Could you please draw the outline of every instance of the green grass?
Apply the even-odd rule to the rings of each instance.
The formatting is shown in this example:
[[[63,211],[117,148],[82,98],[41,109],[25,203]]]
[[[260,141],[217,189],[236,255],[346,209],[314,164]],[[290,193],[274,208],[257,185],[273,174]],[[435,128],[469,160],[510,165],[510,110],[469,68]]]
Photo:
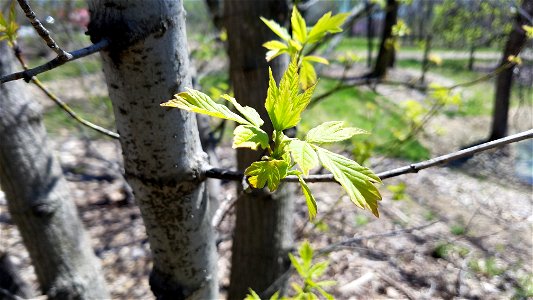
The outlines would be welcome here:
[[[353,51],[361,52],[360,54],[366,54],[367,48],[367,37],[344,37],[335,50],[341,52],[350,50]],[[419,46],[419,42],[415,41],[414,44],[410,44],[405,40],[401,40],[400,49],[401,52],[419,52],[423,51],[423,47]],[[452,48],[437,45],[432,47],[432,51],[443,52],[447,52],[468,51],[468,49],[450,49]],[[476,53],[497,52],[501,51],[501,49],[487,48],[480,48],[476,49]],[[380,45],[380,38],[373,38],[373,50],[375,54],[378,50]]]
[[[78,101],[68,104],[79,116],[102,127],[112,130],[114,130],[114,117],[111,102],[108,97],[92,97],[85,101]],[[59,107],[56,106],[44,112],[44,123],[50,136],[59,135],[65,132],[76,135],[81,136],[82,132],[80,131],[80,127],[86,135],[91,138],[106,138],[106,136],[82,125],[71,117]]]
[[[492,114],[495,89],[494,78],[491,78],[467,87],[462,87],[456,90],[461,91],[462,99],[462,103],[458,110],[446,112],[449,116],[488,116]],[[444,60],[441,66],[431,66],[429,72],[448,78],[456,83],[463,83],[475,80],[486,74],[467,70],[467,59],[458,59],[456,60]],[[402,59],[397,62],[397,68],[405,68],[419,70],[421,69],[421,61],[414,59]],[[515,84],[511,96],[511,105],[514,106],[520,104],[519,97],[519,87]],[[533,105],[533,97],[526,97],[526,105]],[[491,60],[477,60],[476,63],[495,63]]]
[[[353,139],[357,141],[369,140],[375,146],[374,148],[377,152],[396,157],[399,157],[411,160],[419,160],[429,158],[429,151],[416,140],[406,143],[400,147],[390,144],[396,139],[393,128],[407,130],[408,126],[407,122],[403,118],[400,112],[401,108],[371,91],[364,91],[354,88],[337,91],[335,94],[321,101],[303,114],[302,121],[299,131],[303,133],[324,122],[333,120],[346,121],[347,124],[364,129],[372,133],[368,136],[358,136]],[[336,83],[334,80],[322,79],[314,95],[319,95],[325,91],[334,87]],[[343,145],[350,146],[349,142]]]
[[[59,67],[43,73],[37,76],[39,79],[44,82],[62,79],[73,78],[79,77],[90,74],[93,74],[100,71],[103,68],[99,59],[90,58],[82,59],[71,62],[63,65]],[[31,60],[28,66],[33,67],[47,62],[47,60],[41,58],[39,59]]]

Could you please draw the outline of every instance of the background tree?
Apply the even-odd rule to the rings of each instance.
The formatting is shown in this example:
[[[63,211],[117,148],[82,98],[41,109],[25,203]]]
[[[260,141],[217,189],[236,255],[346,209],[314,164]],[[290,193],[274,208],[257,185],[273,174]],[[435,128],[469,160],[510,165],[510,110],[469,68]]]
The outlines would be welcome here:
[[[398,18],[398,12],[399,4],[398,0],[387,0],[385,8],[385,17],[379,50],[374,67],[370,75],[372,77],[379,78],[383,78],[386,74],[387,68],[393,66],[395,58],[395,49],[393,33],[393,26],[397,24]]]
[[[99,263],[94,254],[88,237],[80,219],[58,161],[52,153],[42,121],[41,107],[30,98],[23,83],[19,81],[0,85],[0,161],[0,183],[8,201],[9,211],[22,236],[25,245],[29,253],[39,281],[41,291],[51,299],[103,299],[109,297]],[[0,42],[0,74],[11,74],[15,69],[13,65],[15,59],[6,42]]]
[[[287,255],[292,246],[292,214],[294,204],[286,187],[272,194],[264,190],[254,190],[249,194],[241,194],[237,200],[236,211],[236,223],[232,251],[231,283],[229,289],[229,299],[242,299],[247,293],[250,287],[259,292],[263,291],[287,269],[290,264]],[[286,0],[272,0],[250,1],[228,0],[224,2],[225,16],[225,23],[228,34],[228,51],[230,59],[230,77],[236,98],[240,104],[255,108],[266,122],[266,131],[270,134],[273,129],[264,106],[268,85],[269,64],[265,60],[266,49],[261,45],[275,37],[271,30],[260,21],[260,17],[274,20],[283,25],[288,19],[289,8]],[[239,149],[237,153],[238,169],[242,171],[263,155],[254,151]],[[279,80],[287,66],[287,57],[280,57],[270,63],[275,78]]]
[[[514,1],[485,0],[486,1],[474,0],[460,1],[446,0],[436,6],[435,15],[434,31],[439,33],[440,42],[449,47],[469,49],[469,58],[467,64],[468,70],[473,70],[475,59],[475,53],[478,48],[493,46],[500,46],[510,29],[510,8]]]
[[[516,12],[515,20],[511,31],[505,45],[502,57],[499,64],[499,68],[506,68],[497,75],[495,86],[496,87],[491,130],[489,140],[493,140],[501,138],[507,134],[508,126],[508,118],[511,92],[516,62],[510,59],[517,56],[525,45],[527,38],[525,30],[522,26],[527,25],[532,26],[531,21],[533,14],[533,0],[523,0],[520,8],[521,12]]]
[[[210,220],[211,213],[205,185],[200,177],[202,169],[206,163],[206,157],[201,148],[195,115],[182,111],[167,111],[158,105],[191,84],[185,27],[185,12],[180,1],[159,1],[93,0],[88,2],[91,13],[89,32],[93,43],[105,38],[112,40],[111,48],[101,53],[110,96],[112,100],[117,128],[120,134],[127,179],[132,188],[143,218],[153,256],[153,269],[150,276],[150,286],[158,299],[216,299],[218,290],[214,233]]]

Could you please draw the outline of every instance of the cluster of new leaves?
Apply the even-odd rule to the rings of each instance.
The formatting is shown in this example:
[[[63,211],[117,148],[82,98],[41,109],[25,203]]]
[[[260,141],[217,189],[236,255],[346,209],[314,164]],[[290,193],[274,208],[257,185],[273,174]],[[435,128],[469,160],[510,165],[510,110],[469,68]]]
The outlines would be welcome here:
[[[429,94],[427,99],[426,97],[423,101],[407,100],[402,103],[402,107],[404,108],[404,113],[406,120],[410,120],[413,127],[418,126],[423,122],[429,112],[436,107],[450,107],[452,106],[457,107],[461,105],[461,96],[459,93],[455,93],[451,90],[438,84],[431,83],[429,87]]]
[[[4,40],[8,40],[8,43],[12,46],[16,39],[16,33],[19,27],[16,22],[15,11],[15,1],[12,1],[10,7],[9,12],[7,20],[0,10],[0,41]]]
[[[280,299],[303,300],[319,299],[316,292],[320,293],[325,299],[335,299],[332,295],[326,292],[324,288],[334,285],[336,281],[329,280],[321,281],[317,281],[317,278],[324,274],[328,266],[328,262],[324,261],[316,263],[313,263],[313,259],[314,251],[309,243],[305,241],[298,250],[299,258],[289,253],[289,257],[292,265],[295,268],[303,282],[303,286],[294,282],[290,284],[296,293],[293,297],[283,297]],[[259,300],[261,299],[255,291],[250,290],[250,294],[244,300]],[[276,292],[269,300],[279,300],[279,292]]]
[[[341,26],[347,18],[348,14],[339,14],[332,16],[331,11],[322,16],[312,28],[308,28],[305,20],[301,15],[294,5],[291,17],[292,37],[286,29],[278,24],[274,20],[261,19],[272,31],[282,39],[282,41],[274,40],[264,43],[263,46],[269,50],[266,54],[267,62],[278,56],[285,53],[297,58],[300,69],[300,84],[304,90],[316,83],[317,77],[316,72],[312,63],[329,64],[328,60],[320,56],[308,55],[303,54],[306,46],[320,42],[326,34],[341,32],[342,30]]]
[[[299,59],[301,52],[297,49],[288,67],[277,86],[270,69],[269,86],[266,97],[265,106],[274,129],[271,136],[260,127],[265,123],[253,108],[241,106],[233,97],[222,94],[222,98],[230,102],[238,113],[234,112],[225,104],[217,103],[204,93],[191,89],[176,95],[174,99],[162,104],[162,106],[173,107],[234,121],[240,124],[234,129],[233,147],[260,150],[265,153],[261,160],[253,163],[244,171],[250,185],[255,188],[268,187],[270,191],[275,191],[284,177],[291,175],[297,176],[307,203],[310,218],[314,218],[318,212],[316,202],[303,176],[308,175],[310,170],[321,164],[332,173],[336,181],[344,187],[353,203],[361,208],[371,210],[374,215],[379,216],[377,202],[382,199],[374,183],[381,183],[380,179],[370,170],[345,157],[322,148],[322,145],[349,139],[355,135],[368,133],[363,130],[345,126],[343,122],[334,121],[324,123],[310,130],[304,140],[288,137],[282,132],[299,124],[303,112],[311,100],[316,84],[304,90],[300,90],[302,68]],[[333,32],[339,25],[336,16],[332,17],[328,12],[312,29],[299,30],[306,33],[292,34],[301,37],[304,41],[317,41],[328,32]],[[274,23],[268,23],[278,31],[287,31]],[[296,9],[292,19],[296,20],[301,17]],[[321,30],[314,30],[318,24]]]

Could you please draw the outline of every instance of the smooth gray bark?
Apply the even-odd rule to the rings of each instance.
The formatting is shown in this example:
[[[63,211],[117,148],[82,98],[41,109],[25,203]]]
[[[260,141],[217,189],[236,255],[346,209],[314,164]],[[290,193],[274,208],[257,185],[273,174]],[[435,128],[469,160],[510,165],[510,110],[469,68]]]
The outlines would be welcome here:
[[[93,42],[108,37],[113,43],[108,50],[101,53],[107,83],[114,110],[117,128],[120,134],[127,179],[132,188],[143,218],[152,252],[154,264],[150,279],[151,288],[158,299],[216,299],[218,291],[214,231],[210,222],[210,206],[205,185],[200,178],[200,171],[207,158],[201,147],[195,115],[182,110],[161,108],[158,104],[172,98],[174,94],[191,85],[185,28],[185,13],[181,1],[143,0],[128,1],[124,0],[89,0],[91,22],[89,26],[89,33]]]
[[[243,299],[250,287],[260,293],[269,287],[290,265],[288,254],[292,246],[292,225],[293,201],[287,186],[280,188],[274,195],[264,190],[255,190],[250,194],[240,196],[236,205],[236,224],[233,242],[231,275],[228,299]],[[228,33],[228,51],[230,58],[230,77],[236,98],[241,104],[256,108],[265,122],[265,130],[271,134],[272,128],[264,105],[268,86],[268,64],[265,60],[266,49],[262,47],[263,42],[277,38],[258,17],[262,16],[284,25],[288,18],[288,3],[284,0],[241,1],[240,0],[225,1],[225,23]],[[238,167],[241,171],[260,158],[263,153],[242,149],[237,152]],[[278,81],[287,66],[287,57],[281,57],[274,60],[271,64],[274,76]]]
[[[42,122],[41,108],[37,101],[32,101],[27,93],[22,81],[0,84],[0,184],[8,201],[8,208],[14,222],[17,226],[32,260],[42,292],[52,299],[104,299],[109,297],[99,263],[94,254],[88,237],[80,220],[59,164],[48,145],[46,132]],[[0,45],[0,74],[9,74],[15,70],[12,64],[16,60],[4,41]]]

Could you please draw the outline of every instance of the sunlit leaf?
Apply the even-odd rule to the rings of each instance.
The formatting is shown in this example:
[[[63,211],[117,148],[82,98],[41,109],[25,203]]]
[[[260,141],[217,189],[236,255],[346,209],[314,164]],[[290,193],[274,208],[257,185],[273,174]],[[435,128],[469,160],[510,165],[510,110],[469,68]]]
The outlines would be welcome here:
[[[265,149],[269,146],[269,138],[266,132],[258,127],[250,125],[240,125],[235,128],[234,133],[232,148],[250,148],[256,151],[258,147]]]
[[[522,27],[526,33],[526,36],[531,39],[533,38],[533,26],[523,25]]]
[[[341,155],[334,153],[322,148],[316,147],[320,160],[325,168],[329,170],[337,181],[343,186],[354,204],[361,208],[371,210],[376,217],[379,217],[378,206],[378,201],[382,199],[381,195],[373,183],[381,183],[381,181],[372,171]]]
[[[233,112],[226,106],[215,102],[207,95],[199,91],[193,89],[187,88],[187,92],[184,92],[174,95],[175,99],[173,99],[161,104],[161,106],[178,108],[197,113],[204,114],[224,119],[232,120],[240,124],[253,125],[252,123]]]
[[[311,266],[313,255],[313,249],[308,241],[304,241],[300,247],[298,251],[299,255],[302,260],[304,268],[307,269]]]
[[[326,59],[322,57],[318,56],[308,55],[303,57],[303,61],[315,62],[328,65],[329,63],[330,62]]]
[[[282,160],[272,160],[268,161],[260,161],[252,163],[245,171],[245,175],[248,176],[248,181],[252,187],[257,188],[263,188],[266,184],[271,192],[275,191],[278,187],[282,178],[286,177],[287,172],[289,166],[286,161]]]
[[[295,256],[290,253],[288,255],[292,265],[296,270],[300,276],[305,277],[306,273],[303,267]]]
[[[286,41],[289,41],[291,38],[286,28],[283,27],[279,25],[279,24],[272,20],[268,20],[262,17],[260,19],[277,35],[281,38]]]
[[[249,293],[244,300],[261,300],[261,299],[257,293],[253,290],[250,287],[249,289],[248,288],[249,292]]]
[[[326,270],[328,267],[328,263],[327,261],[323,261],[315,264],[309,269],[309,273],[313,278],[321,276]]]
[[[289,149],[295,162],[298,164],[304,175],[309,175],[309,170],[317,166],[319,163],[318,157],[315,151],[309,143],[297,139],[293,139],[289,145]]]
[[[305,20],[301,15],[298,10],[296,5],[294,5],[291,17],[291,24],[293,35],[293,37],[301,43],[305,43],[307,38],[307,29]]]
[[[315,69],[313,65],[307,61],[302,61],[300,71],[300,82],[301,84],[303,89],[307,89],[316,83],[317,79],[317,77]]]
[[[272,40],[263,44],[263,47],[270,50],[279,50],[288,49],[288,46],[285,44],[277,40]]]
[[[329,121],[331,122],[326,122],[312,129],[307,133],[306,137],[306,141],[310,143],[315,143],[319,144],[324,143],[329,143],[341,141],[348,139],[355,135],[364,134],[369,134],[368,132],[362,129],[351,127],[344,127],[344,121]]]
[[[274,129],[279,131],[296,126],[301,119],[301,114],[305,109],[309,103],[315,86],[313,86],[301,93],[299,93],[299,85],[298,66],[296,60],[292,60],[287,70],[284,74],[281,80],[278,88],[270,70],[270,77],[265,106],[274,127]]]
[[[332,17],[330,11],[321,17],[309,32],[307,41],[310,43],[315,43],[322,39],[327,33],[332,33],[341,32],[342,30],[341,26],[347,18],[349,14],[346,13],[338,14]]]
[[[259,127],[264,124],[264,122],[261,118],[259,114],[254,108],[247,106],[241,106],[236,100],[236,99],[226,94],[220,96],[222,97],[222,98],[230,102],[237,110],[239,112],[253,125],[257,127]]]
[[[311,220],[315,218],[317,213],[317,206],[316,201],[309,188],[307,184],[301,176],[298,176],[299,181],[302,189],[302,191],[305,197],[307,206],[308,207],[309,217]]]

